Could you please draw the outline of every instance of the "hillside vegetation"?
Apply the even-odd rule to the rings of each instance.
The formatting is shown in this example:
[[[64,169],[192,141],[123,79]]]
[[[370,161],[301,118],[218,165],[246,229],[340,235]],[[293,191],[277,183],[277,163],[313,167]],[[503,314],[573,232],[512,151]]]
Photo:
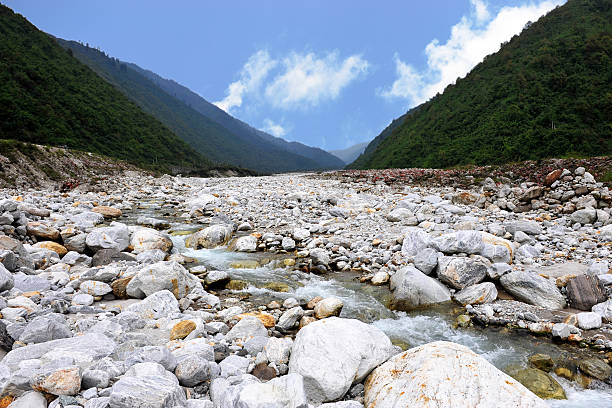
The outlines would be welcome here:
[[[444,92],[402,117],[383,132],[349,168],[419,167],[433,167],[438,168],[469,164],[492,164],[549,157],[588,156],[612,154],[612,2],[608,0],[569,0],[566,4],[553,10],[502,46],[500,51],[487,57],[464,78],[447,87]]]
[[[211,166],[211,162],[191,148],[157,120],[144,112],[135,104],[58,45],[51,37],[40,31],[21,16],[4,6],[0,5],[0,139],[13,139],[24,142],[68,147],[98,153],[117,158],[145,167],[168,171],[204,171]]]
[[[265,172],[282,172],[300,170],[339,168],[343,166],[342,161],[322,150],[302,145],[303,149],[294,149],[290,143],[257,130],[234,118],[188,89],[174,82],[163,78],[132,63],[126,63],[111,57],[101,51],[76,42],[57,39],[60,44],[137,104],[146,112],[154,116],[197,151],[217,162],[226,163]]]

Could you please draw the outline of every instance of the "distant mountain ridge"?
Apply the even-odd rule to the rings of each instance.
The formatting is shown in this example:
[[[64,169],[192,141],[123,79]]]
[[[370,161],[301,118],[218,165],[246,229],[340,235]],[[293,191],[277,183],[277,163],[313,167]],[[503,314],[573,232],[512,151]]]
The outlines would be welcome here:
[[[235,118],[202,97],[188,88],[172,80],[163,78],[149,70],[144,69],[135,64],[128,63],[129,67],[142,74],[151,80],[158,86],[171,95],[184,102],[197,111],[221,125],[243,140],[261,143],[261,139],[287,151],[300,155],[315,161],[324,168],[338,168],[342,167],[342,163],[333,155],[320,148],[308,146],[298,142],[289,142],[283,139],[254,128],[238,119]]]
[[[365,142],[353,145],[344,149],[331,150],[328,152],[339,158],[346,164],[352,163],[358,156],[362,154],[366,147],[368,146],[369,142]]]
[[[104,52],[73,41],[57,39],[58,43],[72,52],[74,56],[90,67],[136,103],[148,113],[154,116],[197,151],[216,162],[243,167],[267,173],[340,168],[344,164],[338,159],[323,150],[289,142],[276,138],[256,129],[232,117],[187,88],[171,80],[165,79],[132,63],[127,63],[108,56]]]
[[[214,164],[177,137],[159,121],[146,113],[88,67],[74,58],[46,34],[40,31],[22,16],[13,12],[10,8],[0,5],[0,139],[14,139],[21,142],[68,147],[121,159],[140,166],[166,171],[192,172],[209,170]]]
[[[376,138],[349,168],[445,167],[470,164],[494,164],[551,157],[612,155],[612,0],[568,0],[566,4],[558,7],[524,29],[522,33],[504,44],[497,53],[489,55],[464,78],[449,86],[442,93],[397,119]]]

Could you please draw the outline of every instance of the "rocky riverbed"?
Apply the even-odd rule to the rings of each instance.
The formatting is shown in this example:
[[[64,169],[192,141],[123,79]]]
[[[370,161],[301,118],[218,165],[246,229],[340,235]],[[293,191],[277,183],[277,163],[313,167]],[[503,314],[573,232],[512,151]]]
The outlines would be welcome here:
[[[341,408],[410,406],[605,407],[612,405],[612,264],[612,192],[583,167],[553,169],[539,180],[519,181],[503,176],[454,185],[451,179],[415,184],[352,172],[284,175],[252,178],[210,178],[154,177],[132,172],[66,191],[6,190],[0,191],[0,343],[6,354],[0,362],[1,407],[297,407],[323,406]]]

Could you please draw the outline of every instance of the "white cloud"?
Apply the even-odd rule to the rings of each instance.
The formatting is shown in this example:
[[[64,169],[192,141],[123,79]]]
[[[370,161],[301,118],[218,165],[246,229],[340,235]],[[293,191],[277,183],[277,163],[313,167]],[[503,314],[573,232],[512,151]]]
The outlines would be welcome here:
[[[214,102],[214,104],[224,111],[229,112],[232,107],[239,107],[242,105],[244,95],[250,92],[254,92],[258,90],[262,82],[268,74],[276,65],[277,61],[271,59],[269,53],[264,50],[260,50],[250,57],[243,67],[240,73],[240,79],[230,84],[228,88],[226,97],[220,101]]]
[[[284,72],[276,77],[266,88],[265,94],[268,100],[273,106],[286,109],[314,106],[325,100],[332,100],[338,97],[341,90],[362,74],[366,73],[369,65],[367,61],[357,54],[340,61],[337,52],[330,53],[324,57],[317,57],[313,52],[304,55],[293,52],[283,60]]]
[[[486,56],[499,50],[501,43],[510,40],[513,35],[519,34],[528,21],[534,21],[558,5],[563,4],[566,0],[544,0],[537,3],[530,3],[517,6],[508,6],[501,8],[495,16],[491,17],[487,4],[482,0],[471,0],[473,7],[473,12],[471,16],[462,18],[460,22],[452,27],[450,38],[443,45],[436,39],[430,42],[425,49],[427,57],[427,67],[424,71],[420,72],[408,64],[402,62],[396,54],[394,58],[396,66],[397,78],[390,88],[378,92],[381,96],[388,99],[400,98],[408,100],[412,106],[422,103],[444,90],[447,85],[455,82],[457,78],[464,76]]]
[[[282,137],[286,135],[287,131],[283,126],[274,122],[270,119],[265,119],[264,122],[264,126],[262,130],[274,136],[278,137]]]

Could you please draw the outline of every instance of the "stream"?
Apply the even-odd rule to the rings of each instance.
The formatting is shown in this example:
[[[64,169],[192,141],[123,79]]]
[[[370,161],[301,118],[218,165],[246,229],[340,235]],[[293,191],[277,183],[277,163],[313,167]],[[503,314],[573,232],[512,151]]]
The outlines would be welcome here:
[[[141,203],[139,208],[127,214],[125,222],[131,225],[136,224],[136,218],[141,215],[163,219],[171,224],[170,234],[174,245],[173,251],[194,259],[211,270],[227,270],[232,278],[246,281],[250,285],[245,289],[234,293],[250,294],[249,301],[257,305],[265,305],[274,300],[282,301],[290,297],[306,302],[316,296],[328,297],[333,296],[340,298],[344,304],[340,317],[357,319],[374,325],[387,334],[393,343],[405,349],[440,340],[445,340],[465,345],[501,370],[510,365],[527,366],[527,357],[536,353],[546,353],[556,360],[560,357],[579,356],[583,351],[567,344],[556,344],[546,337],[538,337],[526,332],[511,331],[504,328],[488,327],[453,328],[453,321],[464,309],[456,305],[406,312],[390,311],[386,305],[391,293],[387,286],[375,286],[360,283],[356,273],[333,273],[322,276],[304,273],[284,266],[279,255],[267,253],[239,253],[223,248],[194,250],[185,247],[186,231],[198,231],[203,225],[183,223],[180,218],[172,217],[160,207],[160,202]],[[585,389],[576,383],[550,373],[563,386],[568,400],[546,400],[550,406],[556,408],[569,407],[612,408],[612,387]],[[289,292],[276,292],[262,287],[271,282],[286,284],[289,288]]]

